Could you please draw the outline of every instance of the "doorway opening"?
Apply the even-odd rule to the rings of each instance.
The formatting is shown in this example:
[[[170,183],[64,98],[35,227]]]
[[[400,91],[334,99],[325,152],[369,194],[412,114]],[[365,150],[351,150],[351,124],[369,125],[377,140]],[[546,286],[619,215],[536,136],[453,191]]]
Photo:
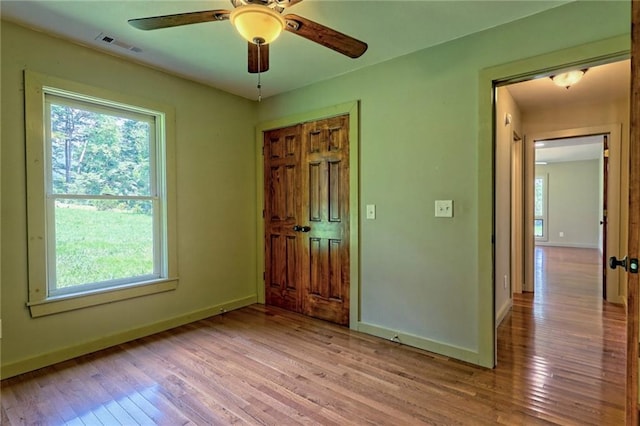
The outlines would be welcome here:
[[[619,189],[615,187],[609,188],[609,182],[619,184],[619,164],[615,168],[615,179],[609,179],[609,142],[611,134],[579,135],[556,139],[534,140],[533,216],[534,262],[533,288],[524,288],[524,290],[535,292],[544,287],[544,281],[541,275],[539,256],[547,257],[552,254],[561,255],[563,250],[543,249],[549,247],[580,249],[591,258],[597,261],[599,272],[599,279],[597,285],[601,292],[603,300],[609,300],[615,303],[621,303],[618,285],[619,275],[607,269],[607,253],[619,246],[619,221],[615,217],[610,221],[608,215],[619,217],[619,205],[607,206],[610,198],[619,202]],[[607,275],[611,275],[610,284],[607,288]]]
[[[545,308],[571,308],[569,299],[563,299],[547,288],[553,280],[560,280],[565,287],[563,291],[577,296],[580,290],[590,285],[589,296],[599,295],[592,303],[603,313],[609,304],[620,311],[626,298],[626,276],[606,267],[605,256],[626,252],[626,240],[619,235],[626,235],[626,209],[621,200],[626,200],[628,188],[628,172],[620,166],[628,162],[628,134],[630,62],[626,60],[587,68],[582,81],[568,88],[555,86],[549,77],[553,72],[536,79],[496,86],[495,135],[495,231],[494,284],[496,329],[515,310],[529,309],[533,317],[527,326],[535,330],[536,314],[545,315]],[[497,358],[502,345],[497,341]],[[561,321],[553,327],[564,327]]]
[[[603,256],[625,251],[619,236],[625,231],[626,213],[621,203],[628,190],[627,177],[620,166],[627,161],[628,137],[623,131],[628,125],[630,62],[626,60],[589,68],[581,81],[568,89],[556,86],[546,77],[496,87],[495,176],[496,245],[495,250],[495,298],[496,325],[504,318],[512,303],[513,294],[534,290],[534,249],[535,245],[598,248]],[[606,301],[623,304],[625,295],[624,276],[613,270],[607,271],[602,261],[603,277],[606,281]],[[553,190],[550,199],[539,194],[536,206],[536,182],[539,191],[550,184]],[[549,179],[549,170],[554,170],[555,178]],[[569,179],[581,175],[581,181]],[[589,208],[576,208],[587,203]],[[550,217],[548,209],[551,205],[553,213]],[[610,146],[604,149],[605,138]],[[608,179],[604,180],[606,166]]]

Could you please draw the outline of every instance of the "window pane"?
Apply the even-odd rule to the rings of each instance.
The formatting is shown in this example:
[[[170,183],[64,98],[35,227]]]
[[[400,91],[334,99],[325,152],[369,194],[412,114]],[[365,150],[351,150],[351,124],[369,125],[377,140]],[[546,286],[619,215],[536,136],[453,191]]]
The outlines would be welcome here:
[[[543,219],[535,219],[534,222],[534,236],[537,237],[543,237],[544,235],[544,223]]]
[[[150,137],[151,127],[150,122],[94,110],[51,103],[50,108],[50,125],[52,190],[54,194],[69,194],[92,195],[110,194],[115,195],[150,195]]]
[[[56,283],[52,290],[89,283],[150,275],[154,273],[153,256],[153,240],[152,201],[110,200],[57,200],[55,210],[55,241]]]
[[[534,196],[535,216],[544,216],[544,178],[535,178]]]

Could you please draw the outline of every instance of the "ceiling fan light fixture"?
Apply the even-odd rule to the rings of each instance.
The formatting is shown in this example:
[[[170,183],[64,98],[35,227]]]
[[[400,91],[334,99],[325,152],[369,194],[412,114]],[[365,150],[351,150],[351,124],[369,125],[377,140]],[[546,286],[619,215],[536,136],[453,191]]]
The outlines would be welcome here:
[[[574,70],[567,72],[551,76],[551,80],[558,86],[568,88],[573,85],[579,82],[587,71],[585,68],[581,70]]]
[[[230,21],[241,35],[244,38],[248,41],[257,44],[268,44],[275,40],[280,34],[284,28],[285,24],[285,20],[281,14],[267,6],[250,4],[233,9],[230,15]]]

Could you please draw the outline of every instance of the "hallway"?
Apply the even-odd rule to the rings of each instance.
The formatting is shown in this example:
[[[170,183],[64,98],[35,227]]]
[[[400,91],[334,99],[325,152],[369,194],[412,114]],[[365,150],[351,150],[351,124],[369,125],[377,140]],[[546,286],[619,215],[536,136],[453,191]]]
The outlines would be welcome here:
[[[510,390],[516,398],[520,397],[529,401],[529,407],[541,418],[564,424],[592,424],[611,425],[624,423],[625,339],[625,308],[601,301],[600,260],[598,250],[592,249],[545,247],[538,246],[535,250],[535,293],[515,294],[512,312],[505,318],[498,331],[498,366],[496,370],[497,376],[512,375]]]

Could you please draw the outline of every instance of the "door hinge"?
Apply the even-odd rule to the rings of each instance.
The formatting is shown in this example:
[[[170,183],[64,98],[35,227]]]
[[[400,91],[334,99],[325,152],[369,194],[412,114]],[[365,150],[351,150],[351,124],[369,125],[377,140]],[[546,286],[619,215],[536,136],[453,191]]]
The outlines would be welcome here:
[[[266,217],[265,216],[265,211],[263,208],[262,213],[262,218]]]
[[[262,155],[264,156],[265,145],[263,145],[262,148]]]
[[[603,156],[606,158],[610,157],[609,156],[609,149],[605,149],[603,152]]]
[[[608,214],[606,209],[604,209],[603,212],[603,217],[604,217],[606,218]]]
[[[266,275],[264,271],[263,272],[263,281],[267,280],[266,279]]]

